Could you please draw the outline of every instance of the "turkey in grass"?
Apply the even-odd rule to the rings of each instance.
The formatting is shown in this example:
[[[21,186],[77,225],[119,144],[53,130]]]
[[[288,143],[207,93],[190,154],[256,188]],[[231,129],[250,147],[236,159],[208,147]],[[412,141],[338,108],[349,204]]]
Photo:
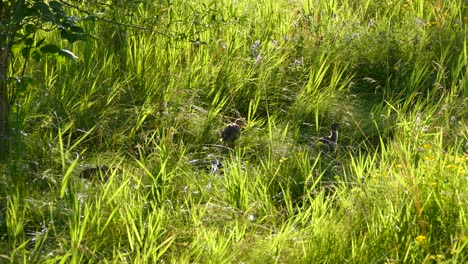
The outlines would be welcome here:
[[[320,138],[319,141],[320,142],[328,147],[329,150],[335,150],[336,147],[338,142],[338,130],[340,127],[340,126],[337,122],[333,122],[331,126],[331,128],[330,135],[325,137]]]
[[[241,129],[246,127],[246,123],[245,119],[241,118],[237,118],[234,123],[231,123],[226,126],[223,130],[221,134],[221,139],[223,143],[231,145],[239,138],[241,131]]]

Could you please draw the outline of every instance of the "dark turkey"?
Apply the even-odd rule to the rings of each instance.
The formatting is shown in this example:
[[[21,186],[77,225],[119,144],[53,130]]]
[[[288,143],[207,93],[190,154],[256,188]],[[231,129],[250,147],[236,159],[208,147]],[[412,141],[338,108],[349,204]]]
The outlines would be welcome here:
[[[233,144],[235,140],[239,138],[241,131],[241,129],[246,127],[246,123],[244,119],[242,118],[237,118],[234,123],[228,124],[223,130],[221,134],[221,138],[224,143],[229,144]]]
[[[319,142],[321,142],[325,145],[329,147],[329,149],[333,150],[336,148],[338,140],[338,130],[340,127],[338,123],[334,122],[331,126],[331,128],[330,135],[319,139]]]

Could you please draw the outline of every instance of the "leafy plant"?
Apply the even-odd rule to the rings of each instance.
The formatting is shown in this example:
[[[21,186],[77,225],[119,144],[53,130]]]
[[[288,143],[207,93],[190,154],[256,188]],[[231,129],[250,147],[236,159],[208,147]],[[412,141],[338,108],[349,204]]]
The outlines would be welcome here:
[[[27,66],[31,59],[38,63],[43,55],[50,54],[56,55],[72,59],[77,59],[77,56],[69,50],[61,48],[55,44],[47,43],[46,38],[42,36],[41,32],[59,31],[61,38],[71,43],[84,39],[87,35],[84,30],[80,25],[81,18],[65,13],[68,6],[65,2],[57,1],[49,1],[12,0],[8,1],[2,1],[0,8],[0,48],[0,128],[0,144],[3,149],[8,149],[8,139],[10,132],[10,121],[9,119],[11,108],[19,96],[24,96],[27,92],[28,87],[32,80],[30,77],[25,75]],[[13,62],[17,61],[19,56],[23,58],[21,67],[10,67]],[[2,151],[2,156],[8,155],[8,151]]]

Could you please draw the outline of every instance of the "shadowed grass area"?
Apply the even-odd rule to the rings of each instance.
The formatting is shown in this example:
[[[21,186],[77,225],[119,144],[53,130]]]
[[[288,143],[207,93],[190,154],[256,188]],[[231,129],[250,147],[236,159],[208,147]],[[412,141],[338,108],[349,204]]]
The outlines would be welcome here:
[[[468,203],[467,72],[466,6],[460,1],[299,1],[145,1],[120,8],[105,9],[102,16],[119,22],[144,26],[155,31],[119,26],[98,21],[85,25],[93,37],[82,43],[64,44],[81,59],[72,63],[50,55],[32,64],[28,73],[34,82],[29,93],[20,98],[13,110],[14,139],[10,160],[0,165],[0,261],[42,263],[68,262],[79,263],[121,262],[142,263],[161,261],[179,263],[460,263],[467,260],[468,229],[467,220]],[[227,146],[219,140],[223,127],[242,116],[248,124],[235,144]],[[333,121],[340,124],[337,150],[330,150],[318,140],[327,135]],[[21,58],[13,63],[12,72],[20,71]]]

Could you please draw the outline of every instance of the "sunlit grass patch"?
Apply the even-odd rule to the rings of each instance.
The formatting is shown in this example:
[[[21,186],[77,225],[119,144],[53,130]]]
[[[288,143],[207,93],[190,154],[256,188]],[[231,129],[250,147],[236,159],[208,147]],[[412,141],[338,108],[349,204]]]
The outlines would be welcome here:
[[[12,262],[75,262],[276,263],[399,263],[458,262],[466,260],[468,199],[466,112],[466,50],[461,1],[295,1],[283,2],[265,1],[193,1],[120,3],[128,9],[104,9],[102,16],[164,32],[168,35],[100,22],[87,25],[94,38],[82,43],[66,44],[81,58],[72,64],[49,56],[36,63],[28,74],[38,80],[29,94],[21,98],[13,110],[15,145],[9,161],[0,165],[0,259]],[[242,116],[248,123],[235,142],[229,146],[220,141],[222,128]],[[336,149],[327,148],[319,139],[328,135],[332,122],[341,124]],[[17,58],[12,70],[20,72],[22,58]]]

